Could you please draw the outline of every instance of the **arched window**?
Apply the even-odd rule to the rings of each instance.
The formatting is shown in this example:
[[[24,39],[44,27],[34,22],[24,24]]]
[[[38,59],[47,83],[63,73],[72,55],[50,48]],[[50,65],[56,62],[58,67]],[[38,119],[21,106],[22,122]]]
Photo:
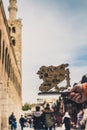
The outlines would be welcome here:
[[[15,45],[15,39],[12,39],[12,45],[16,46]]]
[[[9,78],[9,55],[8,53],[7,60],[7,72]]]
[[[10,77],[10,69],[11,63],[11,59],[9,57],[9,61],[8,66],[9,66],[8,71],[8,77]]]
[[[7,73],[7,58],[8,48],[6,48],[5,51],[5,70]]]
[[[11,28],[9,26],[9,33],[11,33]]]
[[[14,47],[16,43],[16,42],[14,37],[11,37],[11,42]]]
[[[2,57],[2,65],[4,62],[4,40],[3,42],[3,46]]]
[[[10,78],[12,81],[12,72],[13,68],[12,70],[12,64],[10,64]]]
[[[12,32],[15,33],[16,33],[16,28],[14,27],[12,27]]]

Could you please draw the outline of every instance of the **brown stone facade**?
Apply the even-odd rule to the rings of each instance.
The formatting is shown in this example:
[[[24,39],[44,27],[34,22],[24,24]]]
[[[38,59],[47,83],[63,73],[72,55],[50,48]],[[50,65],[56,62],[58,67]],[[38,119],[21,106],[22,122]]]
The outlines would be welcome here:
[[[13,23],[11,23],[13,21],[8,22],[6,18],[6,17],[2,0],[0,0],[0,130],[8,130],[9,125],[8,124],[8,117],[13,111],[18,121],[21,113],[22,103],[22,89],[21,91],[22,86],[22,82],[21,67],[21,21],[16,20],[16,24],[17,28],[16,33],[14,27],[15,36],[15,40],[18,36],[19,34],[19,39],[16,40],[18,44],[17,43],[17,47],[15,43],[14,45],[12,44],[16,42],[14,41],[12,41],[12,36],[10,32],[10,28],[9,25],[12,26],[13,26]],[[11,0],[10,0],[11,2],[13,1]],[[17,26],[18,25],[19,23],[19,26]],[[18,28],[19,27],[19,30]]]
[[[58,92],[62,90],[67,89],[69,86],[70,88],[70,78],[69,73],[70,75],[69,69],[67,68],[69,64],[62,64],[58,66],[51,66],[53,65],[49,66],[44,66],[40,67],[39,71],[36,73],[40,76],[38,77],[43,80],[43,83],[40,85],[39,90],[42,92],[48,92],[54,88],[56,92]],[[58,86],[60,82],[61,83],[63,81],[66,80],[66,85],[61,87]]]

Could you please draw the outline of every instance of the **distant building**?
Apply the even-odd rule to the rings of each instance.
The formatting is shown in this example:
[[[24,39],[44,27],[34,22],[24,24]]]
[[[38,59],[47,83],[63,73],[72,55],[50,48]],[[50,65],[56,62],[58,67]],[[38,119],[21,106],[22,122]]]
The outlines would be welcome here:
[[[9,20],[7,20],[6,15],[4,9],[3,2],[4,1],[0,0],[0,130],[8,130],[8,118],[11,113],[14,112],[15,115],[18,120],[21,113],[22,103],[22,93],[21,95],[22,89],[21,91],[22,85],[21,67],[21,43],[22,45],[21,36],[21,29],[22,27],[21,20],[16,18],[18,8],[17,7],[17,0],[9,0],[9,5],[8,9],[9,13]]]

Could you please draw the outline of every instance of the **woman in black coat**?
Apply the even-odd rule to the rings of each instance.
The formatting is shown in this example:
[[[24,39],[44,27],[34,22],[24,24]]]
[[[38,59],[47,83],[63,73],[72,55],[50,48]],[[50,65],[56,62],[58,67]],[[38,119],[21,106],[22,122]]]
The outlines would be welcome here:
[[[65,130],[70,130],[70,119],[71,121],[70,116],[68,112],[66,112],[63,118],[63,122],[65,125]]]

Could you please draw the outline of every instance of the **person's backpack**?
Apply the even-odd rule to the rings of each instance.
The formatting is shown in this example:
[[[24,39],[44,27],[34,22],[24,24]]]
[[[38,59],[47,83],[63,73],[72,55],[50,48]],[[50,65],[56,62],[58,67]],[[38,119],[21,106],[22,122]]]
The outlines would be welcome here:
[[[46,114],[45,117],[45,126],[48,127],[53,126],[54,122],[53,120],[53,116],[50,114]]]

